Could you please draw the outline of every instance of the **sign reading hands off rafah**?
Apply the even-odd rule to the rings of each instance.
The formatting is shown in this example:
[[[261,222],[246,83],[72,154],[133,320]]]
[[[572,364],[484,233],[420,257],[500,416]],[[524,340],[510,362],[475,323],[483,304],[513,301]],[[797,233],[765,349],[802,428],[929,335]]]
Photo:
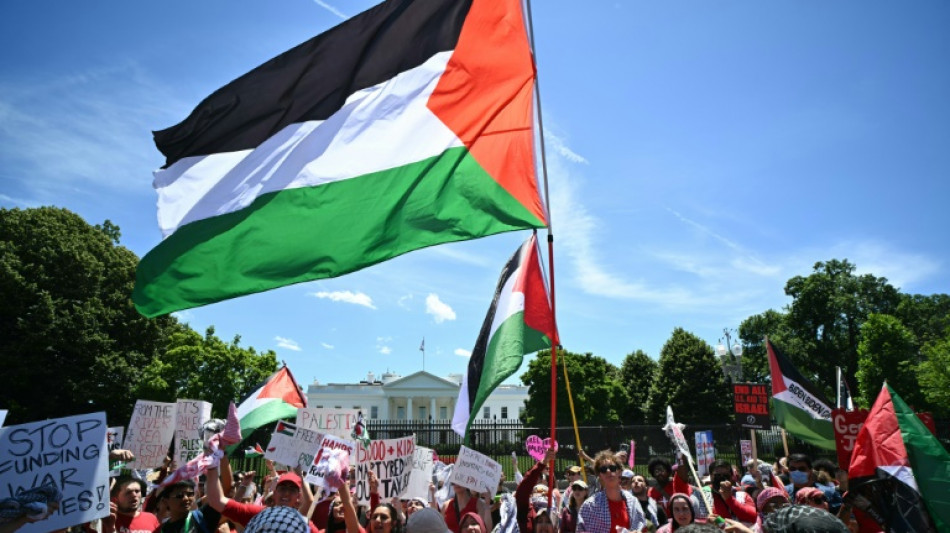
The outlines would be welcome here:
[[[59,510],[46,519],[23,526],[18,532],[27,533],[42,533],[66,528],[110,515],[108,464],[108,452],[106,448],[106,424],[105,413],[99,412],[0,428],[0,499],[14,497],[24,491],[46,485],[54,485],[62,495]]]
[[[492,495],[496,492],[502,473],[502,468],[500,464],[488,457],[463,445],[460,450],[448,482],[465,487],[480,493],[486,492]]]

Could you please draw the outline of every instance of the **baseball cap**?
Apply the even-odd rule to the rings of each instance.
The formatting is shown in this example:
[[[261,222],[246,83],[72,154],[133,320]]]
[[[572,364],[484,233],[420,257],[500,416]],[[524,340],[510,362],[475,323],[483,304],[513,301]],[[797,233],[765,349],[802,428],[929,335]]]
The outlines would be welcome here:
[[[588,489],[588,484],[581,480],[576,480],[578,481],[574,481],[571,485],[572,488],[579,488],[584,490]]]
[[[580,467],[576,465],[571,465],[573,466],[568,467],[566,471],[573,474],[579,474],[581,473],[581,469]]]
[[[621,477],[627,479],[631,478],[635,475],[633,471],[629,469],[624,469],[621,474]]]
[[[294,484],[298,489],[302,489],[302,484],[300,476],[293,472],[288,471],[281,475],[280,476],[276,485],[275,486],[285,482],[290,482]]]

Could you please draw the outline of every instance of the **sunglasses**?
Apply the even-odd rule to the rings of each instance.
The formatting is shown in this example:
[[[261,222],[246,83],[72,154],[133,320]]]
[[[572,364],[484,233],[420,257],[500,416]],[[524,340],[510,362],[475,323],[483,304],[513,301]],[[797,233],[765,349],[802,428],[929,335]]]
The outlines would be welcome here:
[[[610,464],[612,465],[607,465],[599,467],[598,470],[601,473],[613,472],[617,472],[620,468],[620,467],[614,464]]]
[[[195,496],[195,492],[186,492],[177,494],[169,496],[172,498],[177,499],[194,498]]]

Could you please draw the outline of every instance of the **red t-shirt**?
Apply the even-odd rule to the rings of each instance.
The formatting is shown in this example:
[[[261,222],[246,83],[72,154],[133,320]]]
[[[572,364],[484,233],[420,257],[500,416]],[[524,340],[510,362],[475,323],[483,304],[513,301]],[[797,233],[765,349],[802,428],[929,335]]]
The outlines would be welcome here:
[[[136,516],[132,516],[119,513],[116,515],[115,526],[116,533],[150,533],[161,525],[157,518],[154,514],[146,512],[141,512]]]
[[[618,531],[618,527],[625,529],[628,529],[630,525],[630,519],[625,499],[614,501],[608,499],[611,521],[611,533]]]
[[[229,499],[221,515],[228,519],[245,527],[255,515],[264,510],[266,506],[259,505],[248,503],[242,503]],[[319,533],[319,531],[312,522],[307,522],[311,533]]]

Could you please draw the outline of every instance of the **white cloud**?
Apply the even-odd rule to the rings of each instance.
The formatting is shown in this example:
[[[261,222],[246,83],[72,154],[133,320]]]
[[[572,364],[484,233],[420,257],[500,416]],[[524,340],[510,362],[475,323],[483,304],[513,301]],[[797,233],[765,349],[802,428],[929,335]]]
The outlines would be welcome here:
[[[471,351],[462,348],[458,348],[454,350],[454,354],[461,357],[465,357],[467,358],[471,356]]]
[[[588,160],[575,152],[565,144],[565,142],[562,138],[549,131],[545,131],[545,142],[551,147],[555,154],[572,163],[577,163],[588,164]]]
[[[291,339],[278,336],[276,336],[274,341],[277,341],[277,347],[283,348],[294,351],[301,351],[299,344],[295,341]]]
[[[326,2],[322,0],[313,0],[316,4],[342,19],[345,20],[349,18],[349,16],[345,14],[335,7]]]
[[[451,307],[440,300],[438,294],[430,293],[426,298],[426,313],[432,315],[436,323],[441,323],[445,321],[451,321],[456,319],[456,313]]]
[[[390,354],[392,351],[390,347],[386,346],[383,346],[379,347],[379,353],[386,355]]]
[[[362,292],[342,291],[321,291],[310,294],[318,299],[328,299],[335,302],[343,302],[366,307],[372,309],[376,309],[371,297]]]
[[[410,310],[409,302],[411,302],[414,296],[410,293],[401,297],[397,301],[397,305],[402,308],[406,310]]]
[[[323,342],[321,342],[321,346],[326,349],[329,350],[333,350],[334,348],[334,346],[330,344]]]

